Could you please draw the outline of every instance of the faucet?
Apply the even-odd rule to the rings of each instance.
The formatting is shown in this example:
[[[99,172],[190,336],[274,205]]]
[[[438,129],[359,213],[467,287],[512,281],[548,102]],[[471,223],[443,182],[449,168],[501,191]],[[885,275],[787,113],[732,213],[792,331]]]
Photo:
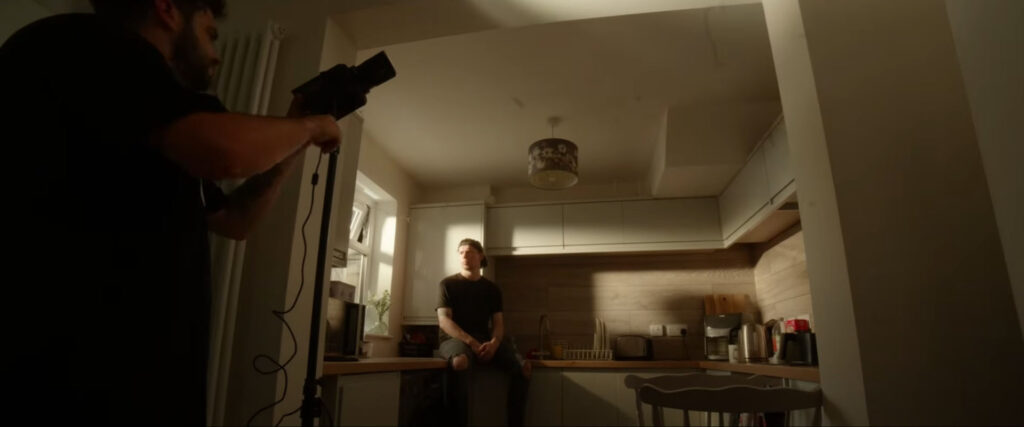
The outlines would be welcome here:
[[[552,354],[548,351],[551,346],[547,345],[546,339],[550,332],[550,325],[546,314],[542,313],[540,317],[538,330],[539,340],[539,350],[537,355],[540,360],[544,360],[546,355]]]

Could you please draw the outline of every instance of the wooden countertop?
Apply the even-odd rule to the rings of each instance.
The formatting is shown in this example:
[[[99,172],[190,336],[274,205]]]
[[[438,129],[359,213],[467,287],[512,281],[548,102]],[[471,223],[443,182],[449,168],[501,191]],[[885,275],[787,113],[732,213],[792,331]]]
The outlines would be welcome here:
[[[820,382],[819,370],[817,366],[806,366],[774,365],[763,363],[734,363],[719,361],[700,361],[700,367],[704,369],[738,372],[792,379],[813,382]]]
[[[447,361],[436,358],[392,357],[382,357],[380,358],[367,358],[352,362],[324,362],[323,371],[323,375],[345,375],[382,372],[427,369],[446,369]]]
[[[535,367],[562,368],[619,369],[705,369],[746,373],[814,382],[820,382],[818,367],[806,366],[773,365],[764,363],[733,363],[721,361],[694,360],[666,361],[625,361],[605,360],[601,361],[565,360],[532,360]]]
[[[606,369],[705,369],[746,373],[814,382],[820,382],[818,367],[793,366],[750,363],[732,363],[720,361],[693,360],[665,361],[566,360],[565,360],[530,360],[535,368]],[[324,362],[323,375],[345,375],[395,371],[429,369],[446,369],[446,363],[443,359],[430,358],[386,357],[362,359],[354,362]]]
[[[700,368],[701,361],[696,360],[662,361],[628,361],[606,360],[532,360],[533,367],[562,368],[608,369],[626,369],[649,368],[673,369],[684,368]]]

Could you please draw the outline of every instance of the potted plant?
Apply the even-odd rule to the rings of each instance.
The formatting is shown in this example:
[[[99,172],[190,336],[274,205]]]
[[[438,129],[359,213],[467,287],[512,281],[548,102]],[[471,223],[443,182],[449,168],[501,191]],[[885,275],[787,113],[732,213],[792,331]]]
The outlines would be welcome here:
[[[388,333],[387,313],[390,308],[391,303],[389,290],[384,290],[380,297],[375,299],[371,299],[370,303],[377,313],[377,324],[368,332],[372,334],[383,335],[387,335]]]

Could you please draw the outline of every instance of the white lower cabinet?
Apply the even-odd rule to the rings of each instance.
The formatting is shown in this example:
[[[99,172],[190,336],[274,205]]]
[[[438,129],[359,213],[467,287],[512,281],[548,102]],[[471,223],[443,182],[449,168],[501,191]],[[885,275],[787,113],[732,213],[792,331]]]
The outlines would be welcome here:
[[[620,417],[620,405],[616,404],[619,396],[618,387],[625,388],[622,380],[622,374],[613,372],[593,370],[565,370],[562,375],[563,407],[562,426],[600,426],[617,425]]]
[[[635,392],[625,386],[625,377],[631,374],[645,377],[700,372],[694,369],[674,369],[666,370],[650,369],[628,370],[593,369],[539,369],[535,371],[528,401],[526,419],[527,425],[598,426],[638,426]],[[674,409],[663,409],[666,425],[683,425],[683,411]],[[651,406],[644,404],[642,408],[645,425],[652,425]],[[691,425],[705,425],[703,413],[690,413]]]
[[[623,407],[624,418],[619,419],[619,426],[638,426],[636,411],[636,393],[624,386],[624,377],[631,374],[646,378],[654,377],[662,375],[670,375],[696,372],[700,370],[679,370],[667,371],[645,370],[622,372],[622,380],[621,395],[618,401]],[[682,410],[665,408],[663,411],[665,426],[684,426]],[[643,412],[643,425],[653,425],[652,406],[642,403],[641,408]],[[690,413],[690,425],[710,425],[705,423],[703,413]]]
[[[324,393],[324,401],[330,414],[325,413],[321,418],[321,425],[350,426],[398,426],[401,382],[401,372],[394,372],[334,376],[330,377]]]
[[[635,391],[625,387],[624,378],[630,374],[646,377],[702,372],[696,369],[579,369],[535,368],[530,382],[524,423],[529,426],[638,426]],[[402,377],[400,371],[368,374],[333,376],[325,378],[324,400],[330,412],[322,417],[321,425],[351,426],[398,426],[400,406]],[[504,373],[494,369],[479,369],[472,380],[470,403],[470,424],[480,426],[499,426],[506,424],[505,409],[508,383]],[[791,425],[814,425],[815,410],[793,411]],[[674,409],[664,409],[665,424],[672,426],[683,425],[683,411]],[[791,380],[789,386],[803,390],[811,390],[821,387],[816,383]],[[706,425],[705,413],[690,413],[690,425]],[[643,425],[652,425],[652,408],[644,403],[641,407],[643,412]],[[708,371],[712,374],[730,374],[723,371]]]
[[[816,410],[812,409],[799,410],[791,411],[789,422],[789,426],[808,426],[821,425],[822,420],[818,418],[818,414]],[[820,384],[811,382],[796,380],[789,380],[788,386],[798,390],[807,391],[812,391],[820,389]]]
[[[528,426],[555,426],[562,425],[563,394],[563,382],[561,369],[538,368],[533,371],[528,391],[524,417],[524,424]],[[470,424],[477,426],[501,426],[507,423],[506,412],[508,383],[506,374],[498,370],[486,368],[479,369],[472,381]]]
[[[562,373],[560,369],[535,368],[533,372],[530,383],[527,400],[524,424],[528,426],[553,426],[562,425],[563,388],[562,379]]]

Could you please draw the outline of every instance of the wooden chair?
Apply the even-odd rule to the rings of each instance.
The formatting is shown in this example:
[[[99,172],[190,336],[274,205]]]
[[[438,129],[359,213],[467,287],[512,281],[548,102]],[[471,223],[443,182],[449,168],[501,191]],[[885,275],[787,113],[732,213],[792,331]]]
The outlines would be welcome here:
[[[704,411],[710,414],[718,413],[718,426],[725,426],[724,413],[730,413],[730,425],[739,426],[740,414],[750,414],[749,422],[753,426],[756,414],[784,412],[785,416],[785,425],[789,425],[791,418],[791,411],[803,409],[816,409],[812,425],[820,425],[822,399],[821,390],[807,391],[779,387],[775,388],[755,387],[747,385],[737,385],[715,388],[696,387],[671,390],[665,390],[653,385],[642,385],[639,390],[640,401],[652,405],[653,422],[655,426],[664,426],[664,421],[660,409],[666,407],[684,410],[684,425],[689,425],[688,411]]]
[[[626,376],[626,387],[633,389],[636,396],[637,423],[642,427],[644,423],[643,410],[643,401],[640,395],[640,389],[645,386],[649,386],[664,392],[692,388],[708,388],[712,389],[733,386],[747,386],[761,388],[777,388],[782,386],[782,380],[777,378],[757,376],[727,375],[728,376],[694,373],[679,375],[670,375],[648,378],[642,378],[635,375]],[[656,426],[666,424],[662,408],[651,405],[653,421]],[[689,416],[689,411],[704,411],[692,409],[683,409],[683,425],[689,426],[690,421]],[[711,413],[706,413],[705,423],[711,425]],[[664,405],[664,407],[675,408],[671,405]]]
[[[738,385],[745,385],[757,387],[778,387],[783,383],[777,378],[765,377],[754,375],[713,375],[696,372],[692,373],[673,375],[667,375],[645,378],[635,375],[627,375],[624,380],[626,387],[634,390],[638,425],[643,427],[644,419],[640,394],[640,388],[644,386],[652,386],[662,390],[676,390],[695,387],[712,388],[717,388]],[[652,416],[663,424],[662,409],[652,407]],[[689,413],[684,410],[684,424],[689,425]]]

